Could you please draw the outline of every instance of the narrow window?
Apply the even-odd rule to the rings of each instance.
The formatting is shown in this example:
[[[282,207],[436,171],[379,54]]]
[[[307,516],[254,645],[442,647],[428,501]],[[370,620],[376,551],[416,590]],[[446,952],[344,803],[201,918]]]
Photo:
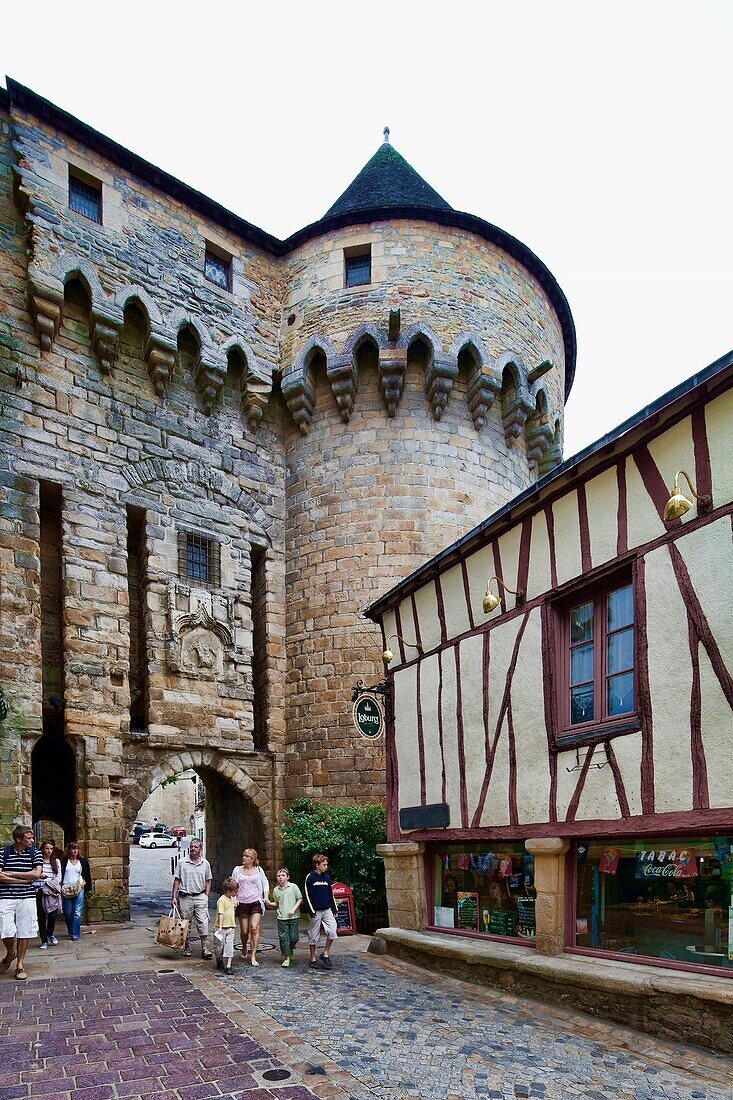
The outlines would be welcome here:
[[[70,168],[69,175],[69,206],[71,210],[97,223],[102,225],[102,183],[89,176],[83,175]]]
[[[214,587],[220,587],[220,548],[218,543],[194,532],[187,532],[181,531],[179,535],[179,573],[182,578],[203,586]]]
[[[561,717],[561,727],[567,731],[581,732],[632,714],[635,709],[635,639],[633,586],[630,581],[622,584],[617,583],[591,592],[562,612],[564,645],[564,700]]]
[[[129,685],[130,697],[130,731],[141,733],[146,730],[149,699],[149,679],[147,653],[147,590],[148,586],[147,571],[146,516],[144,510],[131,506],[127,506],[127,572],[129,607],[130,651]]]
[[[345,288],[371,284],[371,246],[362,246],[357,249],[345,249]]]
[[[269,705],[268,682],[268,658],[267,645],[268,635],[267,612],[267,564],[265,548],[252,543],[251,548],[251,596],[252,600],[253,644],[252,668],[254,693],[253,706],[253,737],[255,750],[262,751],[267,750],[267,726]]]
[[[231,258],[225,256],[207,244],[205,252],[205,260],[204,273],[206,279],[223,290],[231,291]]]

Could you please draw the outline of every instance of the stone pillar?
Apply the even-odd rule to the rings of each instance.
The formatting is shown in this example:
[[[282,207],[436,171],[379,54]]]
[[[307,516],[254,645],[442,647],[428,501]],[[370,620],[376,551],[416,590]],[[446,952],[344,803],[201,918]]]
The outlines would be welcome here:
[[[564,948],[565,908],[565,856],[569,847],[569,840],[561,838],[536,838],[525,841],[526,850],[535,857],[534,878],[536,893],[536,951],[543,955],[557,955],[562,953]]]
[[[390,924],[396,927],[414,930],[423,930],[427,924],[427,907],[424,856],[425,844],[416,842],[378,844],[377,851],[384,859],[386,887]]]

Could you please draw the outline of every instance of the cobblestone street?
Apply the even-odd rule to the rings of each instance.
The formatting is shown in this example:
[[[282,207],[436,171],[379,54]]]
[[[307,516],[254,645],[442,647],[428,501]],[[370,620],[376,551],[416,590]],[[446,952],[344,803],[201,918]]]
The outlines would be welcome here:
[[[301,939],[294,969],[282,970],[278,950],[264,951],[257,971],[236,957],[234,978],[228,979],[199,958],[186,959],[154,944],[155,921],[144,909],[132,925],[89,929],[77,944],[60,937],[59,946],[47,952],[30,951],[27,984],[0,977],[0,1100],[133,1100],[159,1096],[169,1100],[272,1100],[401,1099],[448,1100],[539,1098],[546,1100],[732,1100],[733,1062],[683,1045],[667,1043],[618,1026],[425,972],[404,962],[366,954],[367,938],[358,936],[338,940],[332,973],[309,971],[306,945]],[[263,941],[276,944],[274,920],[266,917]]]

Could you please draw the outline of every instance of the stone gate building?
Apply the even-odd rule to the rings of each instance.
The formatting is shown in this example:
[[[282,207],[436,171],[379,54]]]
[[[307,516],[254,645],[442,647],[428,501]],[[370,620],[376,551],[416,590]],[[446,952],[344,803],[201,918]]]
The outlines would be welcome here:
[[[193,767],[206,783],[208,853],[218,873],[229,869],[247,841],[274,859],[280,810],[297,795],[352,801],[384,799],[384,743],[360,738],[351,724],[349,700],[355,681],[381,678],[381,638],[359,612],[427,557],[458,537],[561,460],[563,411],[575,365],[574,327],[565,297],[545,265],[522,243],[479,218],[452,209],[386,141],[323,218],[282,242],[233,214],[11,80],[0,94],[0,644],[2,820],[50,821],[87,842],[98,882],[92,917],[108,920],[128,911],[126,830],[155,783]],[[401,638],[415,642],[415,609],[398,624]]]

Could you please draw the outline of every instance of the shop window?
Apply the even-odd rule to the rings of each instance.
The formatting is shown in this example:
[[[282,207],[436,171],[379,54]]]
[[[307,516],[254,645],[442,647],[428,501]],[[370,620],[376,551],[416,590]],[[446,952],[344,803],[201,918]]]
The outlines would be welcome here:
[[[633,583],[630,573],[563,601],[555,610],[555,626],[559,649],[557,663],[559,686],[558,740],[564,744],[573,743],[593,733],[602,735],[623,730],[636,721],[636,634]]]
[[[204,273],[207,280],[225,291],[231,291],[231,258],[207,245],[205,252],[205,258]]]
[[[535,910],[534,861],[522,843],[499,843],[493,846],[449,845],[434,849],[433,864],[434,897],[433,902],[433,926],[466,932],[535,941]]]
[[[179,573],[182,578],[190,581],[197,585],[209,587],[220,587],[220,548],[218,543],[197,533],[188,531],[180,531],[179,536]]]
[[[575,930],[569,946],[590,951],[661,960],[674,967],[675,962],[701,966],[713,966],[733,972],[733,948],[729,918],[733,880],[733,838],[704,838],[680,836],[581,842],[576,845]]]
[[[101,182],[85,174],[70,168],[69,173],[69,208],[79,214],[99,224],[102,224],[102,187]]]
[[[371,284],[371,246],[362,247],[355,249],[346,249],[344,253],[345,259],[345,288]]]

